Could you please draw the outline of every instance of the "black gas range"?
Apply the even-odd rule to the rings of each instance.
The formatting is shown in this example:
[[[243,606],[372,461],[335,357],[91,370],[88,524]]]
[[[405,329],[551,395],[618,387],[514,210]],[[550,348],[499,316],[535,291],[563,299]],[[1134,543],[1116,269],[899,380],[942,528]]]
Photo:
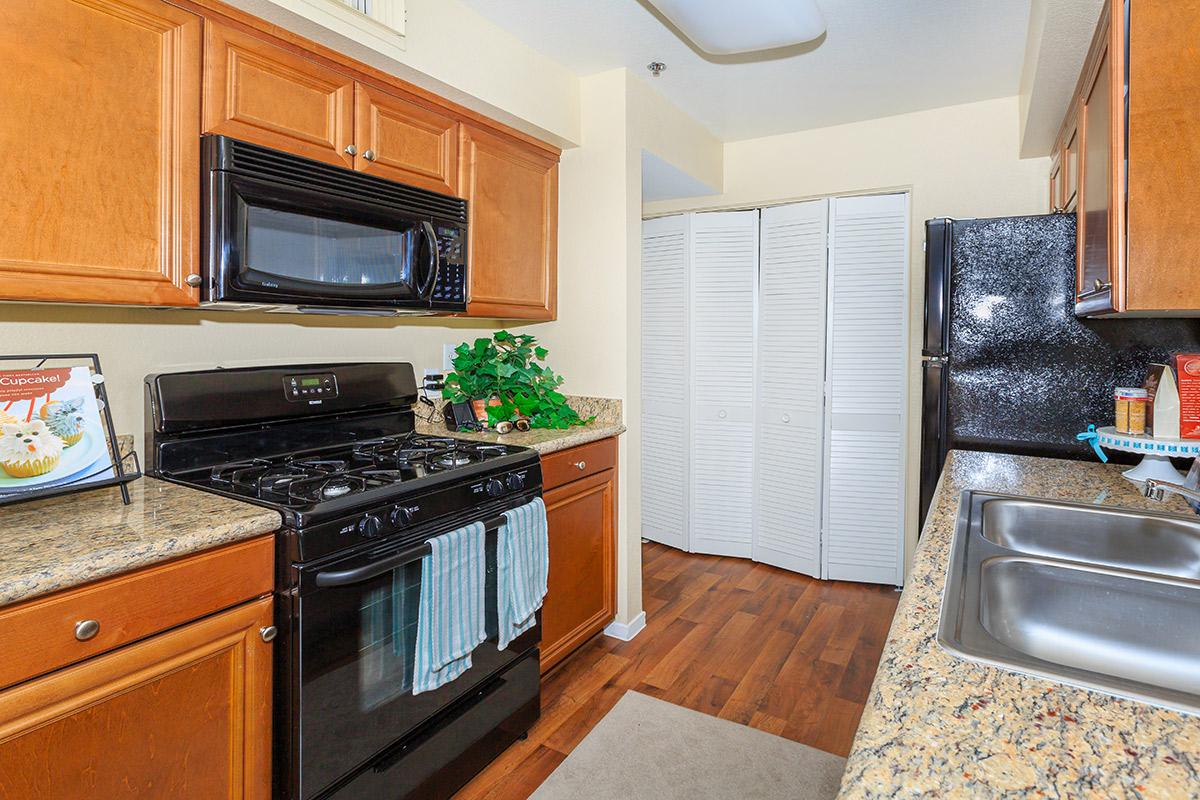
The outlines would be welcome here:
[[[147,472],[156,477],[276,509],[283,522],[277,538],[275,730],[276,797],[283,798],[445,798],[530,727],[539,712],[539,624],[501,651],[496,644],[495,542],[505,512],[530,502],[542,492],[538,453],[526,448],[415,433],[414,406],[417,396],[412,366],[401,362],[227,369],[153,375],[146,378]],[[484,522],[487,538],[487,612],[489,640],[473,651],[470,671],[432,693],[412,694],[413,661],[423,561],[433,537],[473,522]]]

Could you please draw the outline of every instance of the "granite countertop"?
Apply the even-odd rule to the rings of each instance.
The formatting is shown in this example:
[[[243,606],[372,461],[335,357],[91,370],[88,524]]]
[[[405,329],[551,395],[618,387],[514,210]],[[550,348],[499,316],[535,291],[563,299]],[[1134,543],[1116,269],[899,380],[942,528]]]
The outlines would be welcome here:
[[[124,506],[117,486],[0,507],[0,606],[13,603],[228,543],[278,530],[282,520],[277,512],[159,480],[144,477],[129,484],[131,504]]]
[[[584,419],[595,416],[595,420],[586,425],[563,429],[537,429],[526,432],[515,431],[501,436],[493,432],[449,432],[441,420],[431,422],[418,412],[416,429],[421,433],[448,435],[466,439],[530,447],[543,455],[621,434],[627,429],[622,422],[622,402],[616,399],[576,396],[568,396],[568,403]]]
[[[1123,467],[1094,463],[952,451],[941,479],[848,761],[839,797],[882,798],[923,796],[996,797],[1182,798],[1200,796],[1200,718],[963,660],[949,654],[936,643],[941,598],[961,492],[971,489],[1169,512],[1192,513],[1177,496],[1162,503],[1145,499],[1120,474]],[[1195,631],[1180,631],[1181,636],[1197,635]]]

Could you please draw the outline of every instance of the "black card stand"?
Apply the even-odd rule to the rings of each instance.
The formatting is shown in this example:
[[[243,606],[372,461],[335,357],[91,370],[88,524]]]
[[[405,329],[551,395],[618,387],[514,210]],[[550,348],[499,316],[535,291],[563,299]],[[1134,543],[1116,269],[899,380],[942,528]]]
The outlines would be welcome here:
[[[105,384],[101,382],[93,386],[101,405],[100,413],[105,429],[111,464],[87,475],[80,476],[66,483],[44,488],[32,488],[26,491],[18,491],[0,496],[0,505],[74,493],[119,485],[124,505],[129,505],[131,501],[127,485],[141,477],[140,463],[134,450],[122,457],[112,419]],[[98,354],[65,354],[61,355],[0,355],[0,362],[35,362],[29,369],[37,369],[46,366],[47,362],[65,362],[62,366],[80,366],[90,362],[93,375],[102,375]],[[94,481],[95,476],[110,472],[114,474],[110,477]]]

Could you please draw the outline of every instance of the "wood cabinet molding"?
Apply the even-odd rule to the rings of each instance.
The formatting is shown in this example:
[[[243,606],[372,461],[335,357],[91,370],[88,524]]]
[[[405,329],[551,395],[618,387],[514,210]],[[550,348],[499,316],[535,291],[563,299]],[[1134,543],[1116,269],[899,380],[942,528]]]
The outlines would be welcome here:
[[[355,136],[358,152],[355,162],[356,168],[392,180],[451,195],[458,194],[458,122],[453,117],[375,88],[360,83],[355,86]]]
[[[491,132],[465,124],[461,126],[460,165],[460,189],[469,204],[470,222],[468,268],[470,284],[469,316],[550,320],[556,318],[557,290],[557,236],[558,160],[539,154]]]
[[[542,613],[543,633],[541,663],[543,672],[551,670],[572,652],[601,631],[615,617],[616,573],[615,542],[616,470],[610,469],[548,491],[544,495],[550,532],[550,564],[549,587]]]
[[[346,151],[352,143],[354,116],[354,79],[254,36],[209,21],[205,31],[204,108],[204,131],[244,140],[348,168],[354,167],[354,156]]]
[[[221,797],[269,800],[270,795],[272,646],[261,639],[260,630],[272,624],[272,599],[265,598],[0,692],[0,795],[7,797],[91,797],[148,796],[212,798]]]
[[[0,161],[0,183],[6,188],[0,203],[0,298],[12,299],[185,306],[198,304],[198,291],[186,284],[186,276],[195,272],[199,256],[199,143],[197,133],[200,105],[201,18],[160,0],[13,0],[0,4],[0,59],[9,66],[0,76],[5,113],[0,121],[0,144],[13,156]]]

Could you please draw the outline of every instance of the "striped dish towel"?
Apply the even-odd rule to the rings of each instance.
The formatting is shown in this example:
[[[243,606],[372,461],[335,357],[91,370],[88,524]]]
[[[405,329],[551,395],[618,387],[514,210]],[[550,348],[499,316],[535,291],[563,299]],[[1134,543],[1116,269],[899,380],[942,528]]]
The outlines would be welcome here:
[[[473,523],[430,540],[431,554],[423,558],[413,681],[413,695],[433,690],[455,679],[471,667],[471,651],[486,639],[485,598],[486,561],[485,530],[483,523]]]
[[[505,523],[499,530],[497,545],[497,578],[498,646],[504,650],[511,641],[535,624],[535,613],[541,606],[547,591],[549,563],[546,509],[542,498],[535,498],[532,502],[504,513]]]

